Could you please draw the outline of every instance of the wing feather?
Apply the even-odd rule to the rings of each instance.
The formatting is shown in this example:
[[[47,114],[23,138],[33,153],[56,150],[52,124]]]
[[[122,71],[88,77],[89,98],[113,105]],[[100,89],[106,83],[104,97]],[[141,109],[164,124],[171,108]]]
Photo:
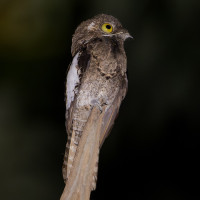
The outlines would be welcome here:
[[[100,147],[101,147],[104,141],[109,134],[114,124],[115,119],[117,118],[120,106],[122,101],[124,97],[124,93],[126,92],[127,88],[122,88],[118,93],[112,104],[109,108],[104,111],[105,112],[102,120],[102,124],[100,134]]]
[[[86,49],[81,50],[83,51],[77,53],[74,57],[72,63],[69,67],[66,84],[66,128],[68,137],[65,152],[63,166],[62,170],[63,176],[64,181],[66,182],[71,170],[74,158],[76,153],[77,145],[74,145],[75,137],[75,131],[73,131],[73,115],[76,103],[77,95],[81,84],[82,74],[86,69],[88,65],[90,59],[90,55],[88,54]]]

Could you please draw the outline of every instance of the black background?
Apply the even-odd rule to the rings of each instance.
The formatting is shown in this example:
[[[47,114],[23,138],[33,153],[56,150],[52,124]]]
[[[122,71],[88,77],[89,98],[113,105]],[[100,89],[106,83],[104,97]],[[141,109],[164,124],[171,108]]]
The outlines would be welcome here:
[[[119,116],[111,133],[101,148],[97,190],[91,194],[91,200],[114,199],[152,200],[179,199],[199,199],[199,181],[200,177],[199,168],[199,74],[199,34],[197,30],[199,26],[199,0],[125,0],[121,1],[107,0],[88,1],[46,0],[12,0],[0,2],[0,162],[0,198],[4,200],[16,199],[22,200],[49,199],[47,200],[59,199],[64,187],[61,171],[66,139],[65,125],[64,81],[67,67],[71,60],[70,48],[72,35],[75,29],[80,22],[100,13],[111,14],[119,19],[125,28],[134,36],[135,40],[128,40],[125,44],[128,60],[128,67],[129,89],[128,94],[121,107]]]

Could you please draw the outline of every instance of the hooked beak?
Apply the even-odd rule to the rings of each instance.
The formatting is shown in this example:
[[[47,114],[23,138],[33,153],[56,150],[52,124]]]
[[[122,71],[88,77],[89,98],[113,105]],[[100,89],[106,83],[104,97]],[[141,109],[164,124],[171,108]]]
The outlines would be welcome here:
[[[124,29],[122,34],[121,35],[121,36],[124,41],[129,38],[133,39],[133,38],[126,29]]]
[[[133,39],[133,37],[129,34],[128,30],[124,29],[120,29],[122,30],[114,34],[111,35],[115,36],[114,35],[119,37],[124,41],[129,38]]]
[[[122,40],[123,38],[123,42],[124,41],[129,38],[134,39],[129,33],[126,29],[122,29],[122,30],[114,34],[110,34],[102,35],[108,37],[116,36],[121,38]]]
[[[123,39],[125,40],[129,38],[133,39],[133,38],[129,33],[125,33],[124,35],[123,33]]]

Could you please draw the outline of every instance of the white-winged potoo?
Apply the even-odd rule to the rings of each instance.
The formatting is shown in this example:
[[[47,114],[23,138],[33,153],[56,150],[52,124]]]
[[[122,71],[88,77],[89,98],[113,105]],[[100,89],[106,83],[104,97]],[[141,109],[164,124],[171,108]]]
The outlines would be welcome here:
[[[99,126],[98,132],[93,130],[93,134],[99,134],[96,148],[100,148],[105,139],[108,135],[118,113],[122,101],[126,95],[128,83],[126,74],[127,68],[127,61],[124,49],[124,42],[126,39],[131,37],[127,30],[123,28],[121,24],[117,19],[110,15],[100,14],[86,21],[83,21],[77,28],[73,36],[71,51],[73,58],[67,74],[66,89],[66,127],[68,138],[64,159],[63,170],[63,177],[65,182],[67,183],[72,175],[73,170],[76,170],[71,181],[71,187],[64,199],[78,199],[84,191],[84,186],[86,181],[89,181],[90,190],[94,190],[96,186],[98,161],[98,155],[95,156],[95,160],[96,164],[93,169],[89,169],[85,174],[92,174],[91,178],[87,175],[83,175],[81,170],[89,163],[90,156],[92,156],[93,151],[92,147],[89,153],[84,154],[86,162],[82,161],[75,161],[77,154],[84,150],[79,148],[79,145],[85,133],[86,135],[85,127],[94,108],[96,108],[100,111],[101,121],[95,118],[90,120],[90,123],[95,123]],[[84,146],[90,145],[87,141]]]

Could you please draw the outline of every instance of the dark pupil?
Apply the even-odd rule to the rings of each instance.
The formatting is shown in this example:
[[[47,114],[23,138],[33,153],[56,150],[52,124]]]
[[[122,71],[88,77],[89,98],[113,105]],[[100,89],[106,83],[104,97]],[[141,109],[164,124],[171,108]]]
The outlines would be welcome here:
[[[107,30],[108,29],[111,29],[111,26],[110,25],[106,25]]]

